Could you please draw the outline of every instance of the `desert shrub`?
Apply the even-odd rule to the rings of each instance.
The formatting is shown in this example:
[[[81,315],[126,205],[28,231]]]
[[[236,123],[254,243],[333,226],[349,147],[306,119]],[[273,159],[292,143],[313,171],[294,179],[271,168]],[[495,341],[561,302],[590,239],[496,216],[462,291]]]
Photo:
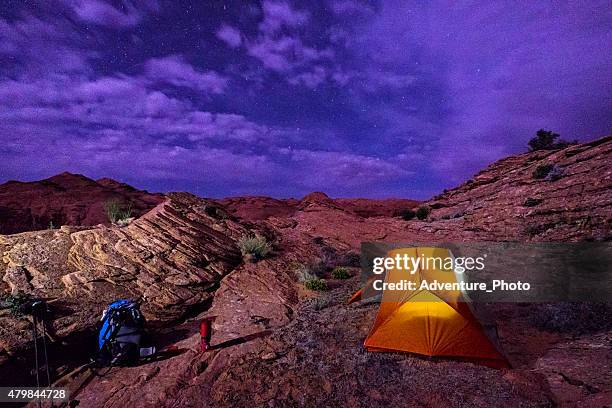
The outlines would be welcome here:
[[[326,281],[320,278],[316,277],[311,279],[304,282],[304,287],[309,290],[316,291],[325,291],[328,289]]]
[[[307,281],[317,278],[317,277],[311,270],[307,265],[302,264],[298,264],[295,268],[295,273],[297,278],[300,283],[304,283]]]
[[[414,211],[411,209],[405,209],[401,211],[400,211],[399,215],[403,220],[408,221],[414,219],[414,218],[416,215],[415,211]]]
[[[563,177],[565,173],[565,169],[562,167],[557,165],[553,165],[552,169],[549,171],[545,178],[548,181],[554,181],[558,180]]]
[[[302,264],[298,264],[295,271],[299,282],[303,284],[305,288],[310,290],[317,291],[323,291],[327,290],[327,286],[326,281],[316,275],[316,271],[313,271],[312,266]]]
[[[530,197],[528,198],[527,198],[523,204],[526,207],[533,207],[539,205],[542,201],[542,199],[538,199]]]
[[[6,294],[0,297],[0,307],[8,309],[15,316],[20,316],[24,314],[24,308],[26,304],[30,303],[34,300],[30,295],[23,293],[18,293],[14,294]]]
[[[205,214],[206,214],[211,217],[216,218],[220,217],[219,216],[219,211],[217,207],[213,205],[207,204],[205,204],[203,209]]]
[[[323,277],[330,271],[337,269],[347,269],[347,267],[360,267],[361,261],[359,253],[353,251],[345,252],[339,252],[330,247],[323,247],[319,256],[313,259],[306,264],[296,264],[293,268],[300,282],[304,282],[306,279],[301,278],[302,276],[313,277]]]
[[[114,224],[120,221],[125,221],[132,217],[133,206],[131,202],[124,202],[120,200],[116,199],[112,199],[104,202],[104,207],[107,217],[110,222]]]
[[[426,206],[422,206],[418,208],[415,214],[418,219],[421,220],[425,220],[428,216],[430,213],[430,208]]]
[[[538,179],[545,179],[548,181],[555,181],[563,177],[565,170],[564,168],[555,164],[548,163],[546,164],[538,165],[533,173],[533,178]]]
[[[312,242],[318,246],[319,252],[318,256],[307,265],[315,275],[320,276],[337,266],[341,266],[360,267],[360,254],[354,251],[342,252],[344,251],[339,251],[326,243],[325,238],[320,236],[316,236],[312,238]]]
[[[612,328],[612,304],[607,303],[565,302],[559,302],[559,303],[543,304],[537,306],[537,309],[531,318],[532,323],[540,329],[552,332],[581,334],[607,330]]]
[[[332,271],[331,276],[335,279],[348,279],[352,276],[346,267],[335,267]]]
[[[530,151],[547,150],[552,150],[561,149],[577,143],[577,141],[573,141],[569,142],[561,139],[557,141],[560,135],[551,131],[547,131],[543,129],[541,129],[536,132],[536,136],[529,141],[528,143]]]
[[[313,310],[321,310],[326,308],[332,304],[331,300],[326,296],[322,297],[315,297],[309,300],[307,303]]]
[[[543,164],[537,166],[533,173],[533,178],[538,179],[544,179],[549,173],[552,169],[553,168],[553,164]]]
[[[258,261],[265,258],[269,256],[272,250],[271,245],[267,241],[265,237],[258,235],[253,235],[249,236],[246,236],[240,239],[238,243],[241,252],[244,257],[249,257],[254,261]]]

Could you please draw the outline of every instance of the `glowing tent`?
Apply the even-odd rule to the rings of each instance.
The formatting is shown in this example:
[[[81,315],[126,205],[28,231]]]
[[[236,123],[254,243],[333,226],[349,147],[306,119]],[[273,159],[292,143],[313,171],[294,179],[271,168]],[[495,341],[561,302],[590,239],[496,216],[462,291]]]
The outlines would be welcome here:
[[[485,334],[485,327],[479,322],[465,298],[459,290],[443,290],[439,291],[421,290],[384,291],[376,319],[364,343],[368,351],[402,351],[431,356],[453,357],[481,363],[492,367],[509,367],[508,362],[495,345],[496,339],[493,333]],[[459,278],[453,271],[430,268],[426,269],[420,268],[412,276],[403,270],[387,269],[385,282],[393,283],[408,279],[415,281],[417,289],[422,280],[456,283]],[[397,254],[415,257],[452,257],[451,252],[443,248],[410,248],[390,251],[386,256],[394,258]],[[348,302],[358,301],[361,297],[364,289],[360,289]]]

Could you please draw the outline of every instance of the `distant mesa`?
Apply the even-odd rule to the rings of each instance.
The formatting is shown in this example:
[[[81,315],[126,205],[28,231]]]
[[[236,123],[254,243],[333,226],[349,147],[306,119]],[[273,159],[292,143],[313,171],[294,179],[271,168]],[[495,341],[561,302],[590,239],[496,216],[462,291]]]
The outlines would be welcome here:
[[[138,190],[128,184],[116,181],[116,180],[110,178],[104,177],[106,178],[101,178],[95,181],[99,184],[108,188],[115,189],[123,189],[129,191],[138,191]]]
[[[108,223],[104,205],[110,200],[117,200],[131,203],[134,217],[141,216],[164,200],[164,195],[151,193],[107,177],[94,180],[81,174],[64,172],[43,180],[30,182],[10,181],[0,185],[0,234],[10,234],[59,227],[63,225],[88,226]],[[393,216],[403,209],[415,207],[419,203],[413,200],[399,199],[333,199],[323,192],[317,191],[308,194],[301,199],[279,199],[261,196],[232,197],[215,201],[226,208],[228,212],[240,219],[252,221],[263,220],[273,217],[290,217],[297,211],[306,208],[311,210],[324,209],[332,209],[351,212],[363,217]]]
[[[22,182],[10,181],[0,185],[0,234],[10,234],[28,231],[59,227],[63,225],[72,225],[89,226],[108,223],[104,206],[107,201],[114,200],[131,203],[133,216],[140,216],[154,207],[163,200],[163,195],[150,193],[136,189],[126,184],[107,178],[96,181],[83,175],[64,172],[43,180],[30,182]]]
[[[468,236],[470,231],[486,231],[492,239],[526,235],[532,239],[566,239],[577,233],[572,223],[577,221],[582,226],[581,235],[588,229],[592,238],[598,240],[609,239],[609,222],[610,183],[609,173],[612,144],[612,137],[605,137],[586,143],[569,146],[563,149],[536,151],[508,157],[493,163],[460,186],[437,195],[426,203],[402,198],[371,199],[363,198],[332,198],[320,191],[309,193],[300,199],[292,198],[281,199],[262,196],[245,196],[211,200],[238,219],[252,222],[274,218],[290,218],[301,212],[334,220],[339,211],[365,218],[378,217],[398,217],[408,209],[414,210],[425,203],[432,211],[427,221],[441,222],[440,233],[452,231],[457,239]],[[83,175],[65,172],[43,180],[31,182],[8,181],[0,186],[0,234],[10,234],[66,225],[89,226],[108,223],[104,205],[107,201],[115,199],[132,204],[132,214],[137,217],[143,215],[165,199],[167,195],[150,193],[109,178],[93,180]],[[554,183],[533,177],[537,168],[558,169],[560,175]],[[575,208],[571,214],[577,218],[570,222],[566,210],[561,211],[557,206],[562,201],[565,208]],[[521,220],[525,217],[542,219],[539,225],[526,224]],[[453,229],[448,229],[446,223],[453,225]]]
[[[328,195],[322,192],[312,192],[303,197],[302,201],[319,202],[330,202],[332,201]]]

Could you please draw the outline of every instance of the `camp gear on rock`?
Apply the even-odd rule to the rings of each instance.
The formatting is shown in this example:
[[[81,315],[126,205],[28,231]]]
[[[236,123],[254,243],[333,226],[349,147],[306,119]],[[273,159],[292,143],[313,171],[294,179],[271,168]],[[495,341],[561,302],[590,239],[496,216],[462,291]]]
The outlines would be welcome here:
[[[101,323],[102,323],[98,338],[98,362],[104,365],[126,365],[133,364],[138,361],[141,357],[154,355],[155,351],[155,347],[141,347],[145,341],[146,333],[145,327],[146,321],[140,310],[138,303],[130,300],[123,299],[111,303],[102,315]]]
[[[409,291],[385,290],[382,295],[380,306],[374,323],[364,343],[367,351],[402,351],[431,356],[454,357],[495,367],[509,367],[508,362],[500,351],[495,332],[486,332],[488,328],[477,319],[467,297],[460,290],[419,290]],[[456,283],[462,278],[452,271],[433,268],[426,269],[420,268],[415,274],[409,274],[402,270],[392,268],[386,270],[385,283],[394,283],[409,279],[415,282],[418,289],[422,280]],[[452,253],[446,248],[404,248],[389,251],[387,257],[403,256],[420,257],[443,258],[452,257]],[[360,299],[364,290],[359,290],[349,301],[355,301]]]
[[[142,358],[149,357],[156,353],[156,348],[154,347],[143,347],[139,349],[140,358]]]
[[[208,351],[210,347],[210,343],[212,332],[212,323],[211,319],[207,318],[200,322],[201,349],[202,353]]]

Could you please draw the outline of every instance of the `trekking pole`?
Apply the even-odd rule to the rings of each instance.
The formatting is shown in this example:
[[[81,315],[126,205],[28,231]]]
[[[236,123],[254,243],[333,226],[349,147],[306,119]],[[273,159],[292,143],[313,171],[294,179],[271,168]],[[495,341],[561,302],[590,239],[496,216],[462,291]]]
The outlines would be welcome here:
[[[39,334],[38,330],[40,326],[42,337],[42,350],[47,380],[47,387],[51,387],[49,361],[46,340],[47,332],[45,318],[46,320],[47,304],[42,300],[36,300],[29,305],[29,311],[32,317],[35,361],[36,383],[37,388],[40,388],[40,364],[38,340]],[[41,400],[37,398],[37,405],[41,408]]]
[[[38,336],[37,325],[37,318],[35,314],[32,315],[33,331],[34,350],[35,362],[35,370],[36,382],[37,388],[40,387],[39,371],[38,346],[37,341]],[[41,408],[41,402],[42,401],[38,400],[37,404],[39,408],[40,406]]]
[[[50,374],[50,369],[47,349],[46,340],[47,331],[46,328],[46,315],[43,315],[41,322],[42,328],[43,351],[44,355],[44,360],[46,369],[47,383],[47,387],[51,387]],[[55,402],[51,401],[51,408],[55,408]]]
[[[33,335],[34,347],[35,363],[36,383],[38,388],[40,386],[39,375],[38,354],[38,347],[37,340],[38,336],[37,327],[37,320],[35,316],[33,316]]]
[[[41,322],[42,328],[42,334],[43,350],[44,364],[45,362],[47,381],[47,387],[51,386],[50,375],[50,370],[47,350],[46,339],[46,324],[44,316]]]

